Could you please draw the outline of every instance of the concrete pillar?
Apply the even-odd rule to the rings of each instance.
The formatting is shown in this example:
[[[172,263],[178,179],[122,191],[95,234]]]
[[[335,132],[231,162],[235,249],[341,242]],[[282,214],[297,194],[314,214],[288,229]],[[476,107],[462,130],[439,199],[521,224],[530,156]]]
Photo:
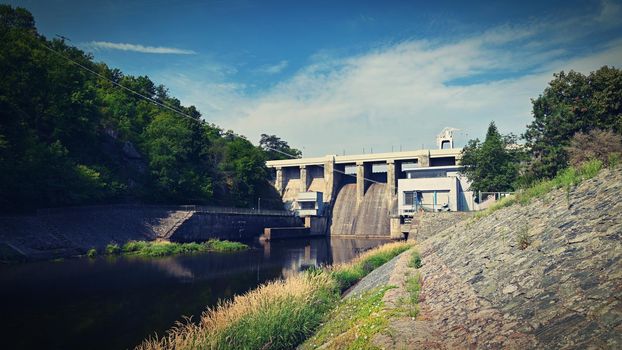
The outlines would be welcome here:
[[[387,185],[386,198],[388,205],[390,211],[392,215],[397,213],[397,177],[398,179],[396,168],[396,164],[394,160],[387,160]]]
[[[367,188],[369,187],[370,183],[369,181],[365,180],[365,178],[369,178],[371,175],[371,164],[367,164],[363,162],[357,162],[356,165],[357,187],[356,197],[357,199],[357,207],[362,201]]]
[[[404,238],[404,234],[402,233],[401,226],[401,221],[399,216],[391,216],[390,221],[390,235],[391,239],[402,239]]]
[[[330,203],[333,197],[335,186],[335,178],[334,165],[335,167],[334,161],[334,157],[330,155],[326,161],[325,160],[324,167],[324,173],[325,187],[323,195],[323,201],[326,203]]]
[[[421,167],[429,167],[430,165],[430,157],[429,150],[426,154],[419,157],[419,161],[418,161]]]
[[[284,171],[281,167],[277,167],[276,170],[275,188],[279,193],[282,196],[284,192],[285,188],[285,182]]]
[[[300,187],[299,191],[302,192],[307,192],[307,191],[309,184],[309,178],[310,178],[307,173],[306,165],[301,165],[300,168]]]

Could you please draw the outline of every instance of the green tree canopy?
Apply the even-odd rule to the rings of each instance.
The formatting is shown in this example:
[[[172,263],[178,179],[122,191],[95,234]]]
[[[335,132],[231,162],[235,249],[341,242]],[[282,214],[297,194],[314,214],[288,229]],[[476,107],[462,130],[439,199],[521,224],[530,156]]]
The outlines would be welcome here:
[[[478,139],[470,140],[463,150],[462,155],[461,164],[465,167],[463,172],[471,182],[471,190],[489,192],[500,192],[513,191],[519,174],[519,167],[522,156],[520,149],[516,146],[516,137],[512,135],[502,136],[499,132],[494,122],[491,122],[487,131],[486,137],[483,143]]]
[[[566,73],[562,72],[555,74],[553,79],[541,95],[532,101],[533,107],[533,121],[528,126],[523,136],[526,141],[531,157],[525,176],[527,182],[542,178],[551,178],[560,170],[568,165],[567,153],[565,149],[574,135],[578,132],[586,133],[596,129],[612,130],[618,134],[622,133],[622,71],[613,67],[605,66],[587,76],[573,71]]]
[[[272,160],[289,159],[294,158],[298,158],[303,154],[299,149],[291,148],[287,142],[274,135],[261,134],[260,143],[259,141],[260,147],[266,152],[267,159]]]
[[[157,85],[145,76],[133,77],[99,63],[93,62],[92,57],[60,40],[48,40],[37,33],[33,16],[25,9],[0,5],[0,156],[0,211],[30,210],[41,207],[98,203],[135,202],[184,204],[189,203],[235,206],[251,206],[259,196],[273,200],[264,202],[264,206],[283,207],[268,180],[264,151],[230,131],[225,131],[204,121],[195,106],[182,106],[179,100],[169,95],[165,86]],[[177,113],[159,106],[117,86],[113,81],[181,112]],[[102,75],[104,79],[74,65],[68,58]]]

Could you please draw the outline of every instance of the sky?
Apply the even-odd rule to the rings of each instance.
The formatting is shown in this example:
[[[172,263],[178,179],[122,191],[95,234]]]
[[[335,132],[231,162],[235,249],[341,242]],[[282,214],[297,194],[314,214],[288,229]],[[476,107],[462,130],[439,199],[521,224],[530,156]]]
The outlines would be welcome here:
[[[157,84],[162,84],[185,105],[195,105],[207,121],[245,136],[257,145],[261,133],[277,135],[303,151],[303,156],[322,156],[328,154],[352,154],[435,148],[435,136],[445,127],[457,127],[456,144],[461,147],[469,139],[484,136],[489,122],[494,121],[502,133],[522,134],[532,119],[531,100],[541,94],[555,72],[573,70],[587,74],[605,65],[622,68],[622,0],[506,1],[281,1],[217,0],[213,1],[115,0],[90,1],[78,0],[0,0],[5,3],[26,8],[34,14],[38,30],[50,39],[58,34],[70,39],[69,43],[93,54],[95,59],[131,75],[147,75]]]

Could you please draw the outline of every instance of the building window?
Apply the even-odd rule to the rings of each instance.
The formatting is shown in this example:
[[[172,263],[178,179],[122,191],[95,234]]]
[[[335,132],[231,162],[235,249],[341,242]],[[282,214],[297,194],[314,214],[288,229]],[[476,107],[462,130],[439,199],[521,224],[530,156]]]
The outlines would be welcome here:
[[[404,205],[413,206],[414,204],[415,192],[411,191],[407,191],[405,192],[404,193]]]

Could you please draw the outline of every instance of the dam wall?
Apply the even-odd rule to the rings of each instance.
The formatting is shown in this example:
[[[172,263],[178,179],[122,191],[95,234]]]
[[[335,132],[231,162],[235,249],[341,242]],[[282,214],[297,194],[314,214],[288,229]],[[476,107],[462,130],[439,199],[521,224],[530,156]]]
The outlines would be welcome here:
[[[389,238],[391,233],[390,220],[390,210],[387,198],[388,185],[380,183],[371,183],[367,189],[359,205],[357,205],[357,184],[344,184],[337,194],[332,213],[332,222],[330,231],[331,235],[374,236],[385,237]]]
[[[170,237],[170,241],[181,242],[205,241],[213,238],[231,240],[251,240],[257,238],[262,235],[265,227],[295,227],[304,228],[303,221],[301,218],[289,215],[271,215],[223,214],[196,212],[181,224]]]

